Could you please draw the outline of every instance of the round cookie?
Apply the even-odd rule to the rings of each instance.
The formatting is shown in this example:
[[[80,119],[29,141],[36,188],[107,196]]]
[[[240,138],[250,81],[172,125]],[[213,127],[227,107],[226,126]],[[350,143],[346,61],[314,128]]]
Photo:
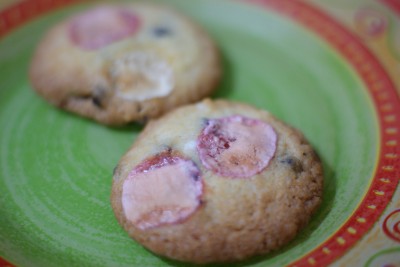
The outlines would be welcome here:
[[[30,69],[30,78],[33,88],[45,99],[56,106],[108,125],[120,125],[133,121],[144,122],[151,118],[155,118],[177,106],[197,101],[211,94],[218,84],[221,72],[218,51],[213,41],[200,27],[176,11],[168,7],[142,3],[132,3],[128,4],[113,4],[96,6],[80,14],[72,16],[51,28],[39,44],[32,61]]]
[[[198,103],[179,108],[148,124],[114,170],[111,198],[112,207],[118,221],[131,237],[153,252],[178,260],[199,263],[236,261],[277,249],[292,240],[307,223],[322,200],[323,174],[321,162],[311,146],[300,132],[278,120],[269,113],[244,104],[222,100],[212,101],[207,99]]]

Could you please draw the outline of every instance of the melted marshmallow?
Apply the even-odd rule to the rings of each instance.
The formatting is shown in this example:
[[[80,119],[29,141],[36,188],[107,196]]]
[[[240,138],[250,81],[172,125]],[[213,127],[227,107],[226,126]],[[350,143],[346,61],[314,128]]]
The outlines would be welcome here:
[[[200,199],[202,192],[202,183],[199,176],[199,170],[192,161],[176,157],[164,156],[153,158],[144,162],[131,171],[128,177],[123,184],[122,203],[123,209],[127,219],[133,223],[138,228],[143,230],[156,227],[167,224],[177,223],[187,218],[197,209],[200,204]]]
[[[138,30],[140,22],[138,17],[133,12],[117,8],[106,6],[102,6],[90,10],[74,18],[70,23],[69,32],[72,42],[85,50],[93,50],[101,48],[115,42],[126,38],[134,34]]]
[[[268,124],[262,121],[237,115],[218,119],[213,119],[208,121],[206,126],[201,133],[198,139],[197,148],[201,161],[206,168],[226,177],[243,178],[248,178],[262,171],[267,166],[274,155],[276,148],[277,136],[273,128]]]
[[[171,66],[165,61],[159,58],[154,54],[146,52],[133,52],[115,61],[111,68],[111,76],[116,85],[116,95],[121,98],[128,100],[134,100],[141,101],[157,97],[162,97],[167,95],[172,91],[174,82],[173,79],[173,72]]]

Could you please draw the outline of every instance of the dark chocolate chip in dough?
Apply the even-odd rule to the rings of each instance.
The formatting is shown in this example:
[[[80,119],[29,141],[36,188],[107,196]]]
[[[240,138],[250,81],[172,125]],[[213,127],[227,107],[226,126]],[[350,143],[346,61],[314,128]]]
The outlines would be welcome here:
[[[101,98],[97,97],[98,96],[93,96],[92,101],[94,105],[100,108],[102,107]]]
[[[155,36],[160,37],[164,37],[172,34],[171,30],[168,28],[163,26],[159,26],[155,28],[154,28],[153,32]]]
[[[301,161],[297,158],[293,156],[286,156],[280,160],[280,164],[281,163],[285,164],[289,166],[297,173],[299,173],[303,171],[303,167]]]
[[[106,100],[106,95],[107,89],[102,86],[96,86],[93,91],[91,98],[92,98],[92,102],[96,107],[100,108],[104,108]]]

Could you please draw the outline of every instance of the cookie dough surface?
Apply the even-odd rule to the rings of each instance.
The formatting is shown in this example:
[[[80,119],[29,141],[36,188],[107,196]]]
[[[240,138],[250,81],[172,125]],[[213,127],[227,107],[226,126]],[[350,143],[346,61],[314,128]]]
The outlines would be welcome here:
[[[198,25],[171,8],[154,4],[133,3],[129,4],[112,4],[96,6],[68,18],[49,30],[40,43],[34,55],[30,69],[30,78],[33,88],[49,102],[59,107],[105,124],[118,125],[134,121],[144,122],[151,118],[155,118],[177,106],[197,101],[211,94],[218,84],[221,72],[218,51],[213,41]]]
[[[301,229],[306,225],[321,202],[323,182],[322,165],[313,149],[300,132],[278,120],[269,113],[244,104],[220,100],[215,101],[205,100],[203,102],[179,108],[157,120],[151,121],[119,163],[114,172],[111,200],[113,209],[119,222],[131,237],[153,252],[178,260],[199,263],[236,261],[277,249],[292,240]],[[152,160],[168,153],[178,156],[186,161],[190,161],[198,170],[197,178],[192,175],[183,175],[183,171],[172,171],[176,179],[182,179],[187,185],[186,196],[188,201],[179,201],[175,203],[187,203],[185,208],[190,207],[190,213],[154,227],[143,228],[136,221],[131,219],[123,203],[124,198],[133,196],[124,189],[133,173],[146,162],[160,162]],[[219,121],[221,128],[231,132],[230,143],[219,146],[218,155],[230,156],[229,149],[235,149],[237,155],[247,155],[264,162],[247,166],[244,170],[222,172],[218,169],[206,165],[201,157],[203,134],[212,121]],[[225,140],[229,133],[220,130],[211,140]],[[190,188],[200,181],[202,185],[202,190],[194,191]],[[242,132],[251,131],[254,138],[247,137],[241,140]],[[151,185],[162,191],[166,186],[159,182]],[[168,168],[181,166],[167,161],[163,161]],[[247,164],[244,158],[236,159],[238,164]],[[268,138],[266,142],[253,141],[260,138]],[[238,149],[234,142],[241,142],[242,149]],[[216,164],[221,168],[231,167],[223,164]],[[161,204],[158,208],[169,214]],[[215,157],[216,153],[205,152],[210,156]],[[237,117],[246,118],[247,122],[237,119]],[[159,165],[153,164],[159,173]],[[247,147],[244,140],[247,138],[249,142]],[[160,175],[160,179],[170,175]],[[224,125],[233,122],[228,128]],[[185,173],[192,172],[189,167]],[[245,172],[252,175],[241,175]],[[255,153],[254,145],[258,146]],[[130,210],[135,213],[135,209]]]

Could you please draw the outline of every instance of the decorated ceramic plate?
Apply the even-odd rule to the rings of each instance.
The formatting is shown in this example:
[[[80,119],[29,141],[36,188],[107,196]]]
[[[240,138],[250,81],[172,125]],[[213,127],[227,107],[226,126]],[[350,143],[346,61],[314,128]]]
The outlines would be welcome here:
[[[400,265],[400,199],[397,185],[400,174],[400,105],[397,89],[399,85],[400,38],[398,16],[400,5],[395,1],[322,1],[260,0],[248,1],[210,0],[194,1],[172,0],[167,3],[173,5],[205,27],[218,44],[222,53],[224,72],[223,80],[213,97],[243,101],[268,110],[281,119],[302,130],[319,154],[323,162],[325,174],[324,196],[322,205],[309,224],[293,241],[282,249],[271,254],[254,258],[231,266],[396,266]],[[42,35],[50,26],[71,14],[87,7],[94,3],[79,3],[66,0],[21,1],[3,8],[0,14],[0,259],[0,265],[21,266],[186,266],[185,264],[158,257],[131,240],[118,224],[112,212],[109,200],[113,168],[141,130],[141,126],[134,124],[121,128],[110,128],[54,108],[45,102],[32,91],[27,75],[27,70],[35,47]]]

